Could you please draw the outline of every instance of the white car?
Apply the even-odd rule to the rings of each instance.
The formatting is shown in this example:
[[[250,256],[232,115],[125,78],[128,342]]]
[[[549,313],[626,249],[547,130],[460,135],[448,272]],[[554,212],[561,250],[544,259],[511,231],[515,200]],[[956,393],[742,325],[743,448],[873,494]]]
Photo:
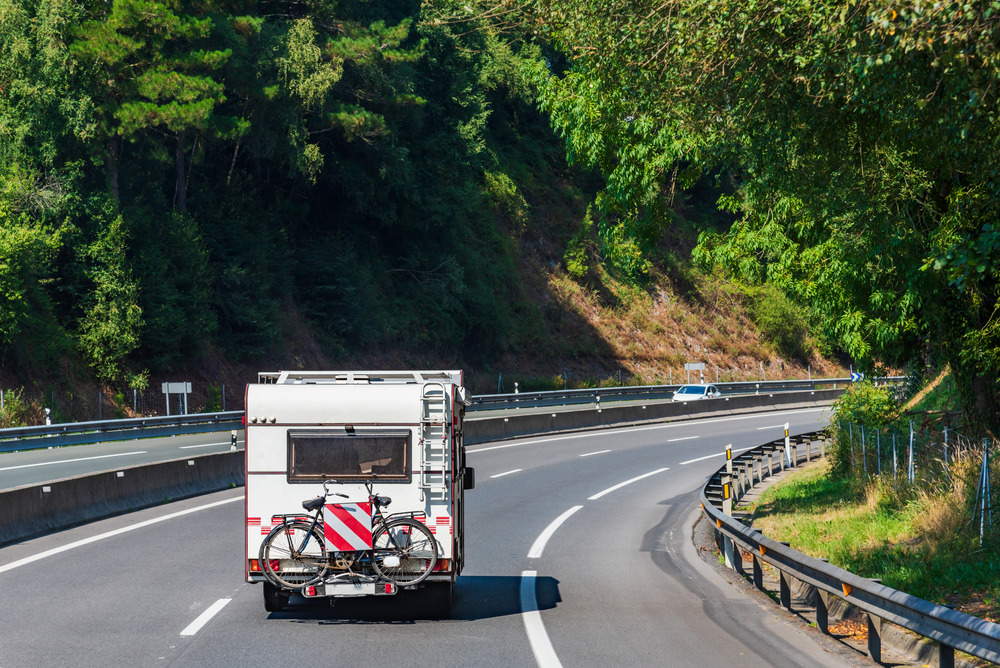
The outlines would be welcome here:
[[[717,398],[721,396],[721,392],[713,385],[705,384],[688,384],[680,387],[673,395],[672,401],[687,401],[713,398]]]

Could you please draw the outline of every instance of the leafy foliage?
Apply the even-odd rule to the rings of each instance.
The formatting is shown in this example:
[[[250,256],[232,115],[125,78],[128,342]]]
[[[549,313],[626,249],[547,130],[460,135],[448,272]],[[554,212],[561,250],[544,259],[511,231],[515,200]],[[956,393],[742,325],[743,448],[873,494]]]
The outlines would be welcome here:
[[[929,344],[955,371],[971,421],[987,429],[998,426],[1000,325],[993,316],[1000,303],[995,225],[1000,125],[995,109],[1000,89],[1000,18],[990,4],[952,5],[918,2],[902,7],[869,2],[840,3],[829,0],[649,2],[556,0],[523,4],[523,12],[568,58],[540,76],[542,96],[573,154],[610,174],[608,194],[621,208],[618,226],[643,249],[669,219],[662,211],[681,174],[728,169],[739,188],[720,203],[740,218],[727,234],[704,233],[698,257],[707,264],[720,263],[742,277],[761,283],[769,280],[823,316],[823,328],[859,361],[902,366],[925,353]]]
[[[535,200],[557,180],[564,160],[535,102],[529,66],[538,59],[538,47],[504,41],[497,34],[430,20],[416,3],[375,2],[254,4],[239,6],[207,0],[179,3],[168,0],[0,0],[0,260],[0,363],[21,374],[83,364],[104,381],[137,385],[216,349],[240,361],[280,353],[282,344],[307,326],[321,344],[313,358],[395,348],[423,358],[464,349],[488,359],[539,337],[539,317],[515,276],[515,251],[507,233],[523,231]]]
[[[769,283],[751,291],[751,313],[763,336],[771,341],[785,354],[802,359],[807,358],[810,351],[808,323],[801,310],[782,292],[772,284]]]

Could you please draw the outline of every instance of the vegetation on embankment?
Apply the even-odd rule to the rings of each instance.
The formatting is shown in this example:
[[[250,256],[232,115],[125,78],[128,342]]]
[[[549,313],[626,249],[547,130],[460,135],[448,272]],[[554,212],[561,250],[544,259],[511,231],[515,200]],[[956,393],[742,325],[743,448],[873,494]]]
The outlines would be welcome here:
[[[976,503],[982,478],[983,449],[981,444],[960,441],[952,430],[948,466],[943,466],[940,431],[933,447],[937,460],[923,459],[911,482],[907,472],[907,452],[901,448],[899,469],[894,469],[888,459],[879,475],[871,457],[876,444],[869,438],[867,471],[863,468],[861,448],[849,446],[847,429],[841,429],[827,459],[792,476],[764,492],[756,505],[755,527],[774,539],[789,542],[793,548],[811,556],[828,558],[830,562],[863,577],[879,578],[888,586],[996,622],[1000,621],[1000,560],[996,548],[1000,541],[1000,525],[982,522],[982,504]],[[921,412],[923,406],[957,401],[952,387],[943,382],[912,408]],[[855,397],[874,395],[876,388],[860,387],[838,407],[837,418],[857,417]],[[991,468],[994,481],[1000,473],[1000,456],[992,456]],[[886,401],[880,414],[889,416],[900,408]],[[997,518],[1000,507],[994,487],[992,514]],[[876,427],[874,413],[868,413],[869,436]],[[995,454],[999,445],[995,441],[990,447]],[[883,440],[883,451],[888,451],[888,443]]]
[[[501,36],[486,19],[452,23],[434,21],[417,2],[290,3],[273,6],[119,0],[105,4],[16,0],[0,4],[0,380],[24,420],[38,420],[41,405],[54,406],[56,420],[93,419],[129,410],[132,391],[178,378],[195,382],[194,408],[216,405],[208,389],[237,388],[262,368],[464,367],[473,392],[495,391],[502,373],[508,391],[518,376],[538,388],[603,382],[665,382],[680,379],[685,361],[708,362],[708,379],[840,374],[829,338],[809,333],[816,317],[770,285],[738,284],[692,267],[688,257],[700,230],[727,228],[733,217],[714,208],[719,196],[733,187],[705,177],[671,196],[670,223],[640,248],[615,231],[620,215],[590,204],[607,183],[602,173],[568,165],[564,146],[538,105],[537,66],[556,53],[544,41]]]

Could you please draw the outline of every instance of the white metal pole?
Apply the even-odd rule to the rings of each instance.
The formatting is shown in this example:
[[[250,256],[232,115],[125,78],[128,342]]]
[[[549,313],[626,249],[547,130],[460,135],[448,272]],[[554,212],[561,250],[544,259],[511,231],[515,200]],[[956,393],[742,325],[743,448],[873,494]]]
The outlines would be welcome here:
[[[792,461],[791,454],[789,432],[790,423],[784,423],[784,438],[785,442],[786,462],[787,466],[790,467],[794,465]]]
[[[947,425],[944,426],[943,441],[944,466],[946,477],[949,473],[948,466],[948,429]]]
[[[909,458],[908,467],[908,478],[910,483],[913,483],[915,478],[914,461],[914,432],[912,419],[910,422],[910,431],[909,450],[908,454]]]

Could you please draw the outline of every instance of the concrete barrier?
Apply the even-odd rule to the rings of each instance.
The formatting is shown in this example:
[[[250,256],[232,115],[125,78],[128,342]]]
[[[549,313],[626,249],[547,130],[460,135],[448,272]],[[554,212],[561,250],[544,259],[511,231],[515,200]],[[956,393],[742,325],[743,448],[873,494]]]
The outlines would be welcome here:
[[[488,416],[483,412],[470,413],[465,420],[465,443],[469,445],[556,432],[567,432],[674,421],[773,410],[787,410],[828,405],[842,393],[842,389],[724,397],[720,399],[679,402],[600,406],[590,405],[557,412],[526,409],[509,409],[498,411],[496,416]]]
[[[185,459],[133,467],[0,491],[0,546],[87,522],[183,498],[244,485],[244,453],[240,451],[205,455]],[[486,416],[478,412],[469,415],[465,422],[465,444],[472,444],[559,432],[567,432],[774,410],[782,410],[827,405],[841,394],[843,390],[822,390],[761,395],[749,395],[682,403],[672,402],[599,407],[589,406],[559,411],[530,409],[496,411],[504,415]]]
[[[191,458],[125,468],[107,472],[58,480],[38,485],[23,486],[0,492],[0,546],[102,518],[183,498],[244,485],[244,454],[240,451],[196,456]]]

